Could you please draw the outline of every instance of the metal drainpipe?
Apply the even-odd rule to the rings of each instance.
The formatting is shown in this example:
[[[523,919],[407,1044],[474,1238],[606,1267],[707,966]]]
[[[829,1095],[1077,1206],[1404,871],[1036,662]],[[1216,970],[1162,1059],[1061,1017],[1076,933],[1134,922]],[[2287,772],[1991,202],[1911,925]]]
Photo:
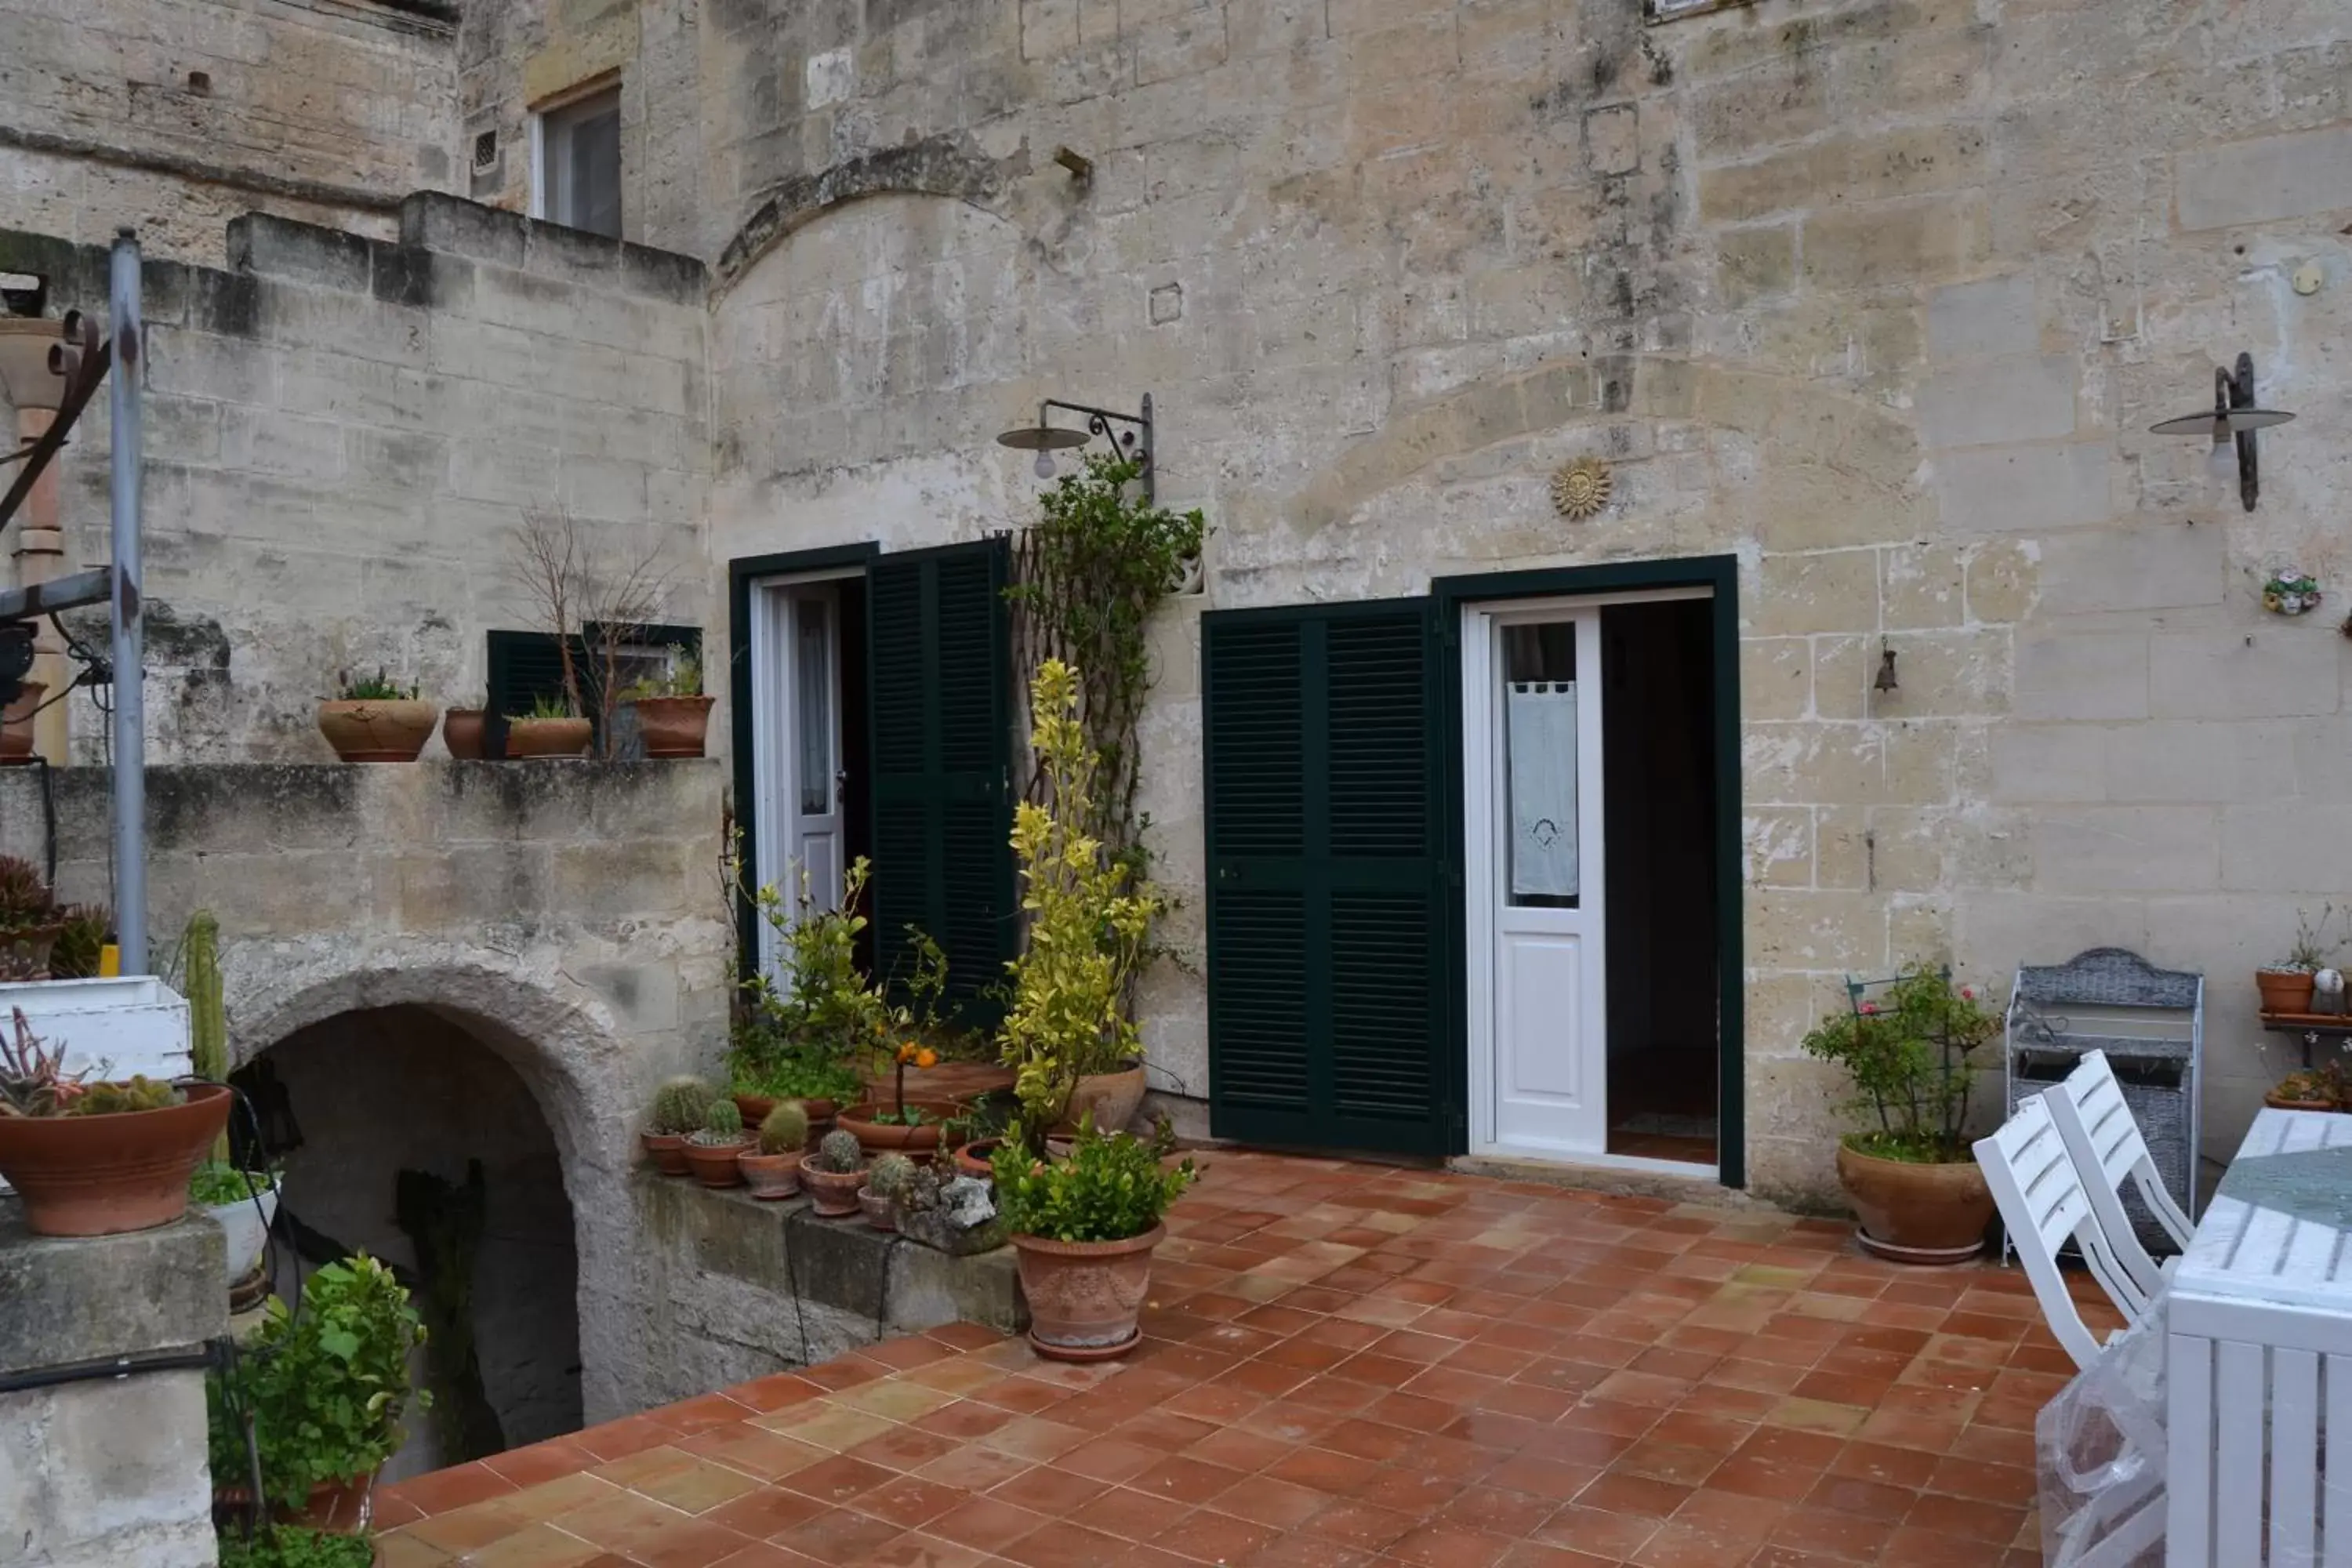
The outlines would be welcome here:
[[[111,646],[114,709],[112,727],[116,919],[121,975],[148,973],[146,868],[144,858],[143,639],[140,539],[142,456],[140,391],[144,373],[140,251],[133,229],[121,228],[111,252],[110,329],[113,335],[113,367],[110,384],[112,550]]]

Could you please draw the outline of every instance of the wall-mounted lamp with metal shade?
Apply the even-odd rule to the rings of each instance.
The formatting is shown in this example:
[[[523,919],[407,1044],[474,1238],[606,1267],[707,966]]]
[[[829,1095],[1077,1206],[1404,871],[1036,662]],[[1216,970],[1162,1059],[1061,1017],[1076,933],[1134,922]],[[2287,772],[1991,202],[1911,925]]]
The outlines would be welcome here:
[[[1000,446],[1038,453],[1034,471],[1040,479],[1052,479],[1055,472],[1052,452],[1085,447],[1096,437],[1108,439],[1120,455],[1139,464],[1145,506],[1154,504],[1153,403],[1149,394],[1141,399],[1140,413],[1134,416],[1050,398],[1041,402],[1036,424],[1007,430],[996,438]],[[1056,409],[1085,416],[1087,425],[1084,431],[1055,426],[1049,420],[1050,412]]]
[[[2239,354],[2234,372],[2227,367],[2216,367],[2213,409],[2158,423],[2150,430],[2158,435],[2207,436],[2214,445],[2214,460],[2223,462],[2233,446],[2243,510],[2255,510],[2260,489],[2255,431],[2285,423],[2295,417],[2292,413],[2258,407],[2254,400],[2254,366],[2250,353]]]

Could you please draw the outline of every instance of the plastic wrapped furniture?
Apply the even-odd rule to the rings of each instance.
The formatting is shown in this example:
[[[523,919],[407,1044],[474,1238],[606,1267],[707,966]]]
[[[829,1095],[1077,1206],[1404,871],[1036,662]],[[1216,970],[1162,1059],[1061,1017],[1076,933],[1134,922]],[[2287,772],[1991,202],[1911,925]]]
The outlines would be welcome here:
[[[2119,1336],[2037,1415],[2036,1461],[2043,1560],[2048,1568],[2154,1568],[2163,1563],[2167,1509],[2166,1338],[2162,1303],[2152,1316]]]
[[[2008,1008],[2005,1059],[2006,1105],[2011,1110],[2066,1079],[2093,1049],[2104,1051],[2163,1185],[2182,1215],[2196,1215],[2204,987],[2200,973],[2157,969],[2133,952],[2101,947],[2079,953],[2063,965],[2020,967]],[[2179,1243],[2132,1190],[2122,1200],[2142,1247],[2158,1258],[2179,1250]]]

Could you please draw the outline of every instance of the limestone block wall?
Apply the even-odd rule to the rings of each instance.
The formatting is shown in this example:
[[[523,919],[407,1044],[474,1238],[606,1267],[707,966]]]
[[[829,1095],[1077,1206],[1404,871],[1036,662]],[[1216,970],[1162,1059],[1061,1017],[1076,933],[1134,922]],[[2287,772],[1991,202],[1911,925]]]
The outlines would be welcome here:
[[[698,531],[709,447],[705,415],[703,270],[693,259],[585,236],[445,197],[418,195],[402,206],[398,240],[373,240],[254,214],[230,226],[231,270],[157,262],[147,268],[144,501],[151,758],[166,762],[328,759],[313,714],[339,670],[385,667],[446,706],[482,698],[488,629],[538,629],[509,572],[512,529],[527,508],[568,510],[590,549],[620,557],[656,550],[671,576],[664,621],[707,625],[716,596],[701,577]],[[100,398],[60,461],[68,568],[103,562],[110,545],[107,420]],[[48,277],[53,312],[106,307],[104,252],[41,236],[0,231],[0,268]],[[93,702],[73,700],[77,756],[101,757],[103,722]]]
[[[1835,1079],[1796,1048],[1845,973],[1946,957],[2003,991],[2011,968],[2113,942],[2211,976],[2208,1152],[2226,1155],[2283,1053],[2262,1049],[2246,971],[2342,883],[2352,643],[2335,633],[2352,575],[2340,534],[2352,456],[2342,341],[2352,285],[2344,77],[2352,13],[2292,4],[2213,16],[2032,0],[1937,8],[1895,0],[1766,4],[1646,27],[1633,0],[982,0],[835,8],[746,2],[697,11],[705,64],[692,97],[645,97],[646,135],[698,125],[705,185],[696,224],[647,234],[712,259],[715,430],[709,552],[725,558],[874,537],[893,547],[972,537],[1022,519],[1035,482],[992,437],[1050,395],[1159,411],[1161,499],[1211,514],[1206,593],[1169,612],[1146,740],[1146,797],[1175,890],[1199,910],[1197,609],[1419,593],[1433,574],[1728,551],[1741,560],[1750,1176],[1765,1194],[1827,1193]],[[2248,515],[2200,444],[2146,429],[2210,401],[2213,365],[2255,354],[2263,399],[2301,417],[2265,439],[2263,507]],[[1189,1087],[1206,1081],[1199,982],[1171,973],[1149,993],[1155,1059]],[[1617,498],[1591,522],[1562,523],[1545,496],[1551,468],[1584,452],[1613,461]],[[2327,581],[2336,612],[2289,622],[2261,611],[2262,576],[2289,559]],[[1902,689],[1873,694],[1881,648],[1894,647]],[[1049,161],[1059,145],[1094,160],[1085,184]]]
[[[149,773],[151,921],[162,954],[198,907],[218,917],[233,1053],[240,1062],[300,1035],[303,1051],[389,1049],[377,1009],[425,1009],[514,1069],[551,1131],[579,1258],[580,1401],[590,1422],[635,1410],[632,1359],[662,1295],[627,1188],[642,1109],[661,1077],[716,1068],[724,1046],[729,924],[715,867],[725,772],[719,762],[475,763],[428,761],[412,764],[165,766]],[[107,894],[107,771],[75,767],[57,773],[58,884],[64,898],[103,900]],[[26,769],[0,775],[0,851],[40,858],[46,852],[39,785]],[[378,1106],[394,1119],[436,1117],[431,1083]],[[382,1082],[381,1061],[353,1068],[354,1082]],[[457,1158],[454,1144],[418,1134],[436,1158]],[[479,1129],[459,1115],[448,1130]]]
[[[153,254],[204,265],[222,265],[226,222],[255,208],[391,238],[400,199],[416,189],[449,189],[465,166],[457,142],[457,6],[448,0],[364,0],[317,5],[272,0],[102,0],[63,7],[33,0],[0,2],[0,128],[6,175],[0,177],[0,225],[103,244],[121,224],[140,226]]]

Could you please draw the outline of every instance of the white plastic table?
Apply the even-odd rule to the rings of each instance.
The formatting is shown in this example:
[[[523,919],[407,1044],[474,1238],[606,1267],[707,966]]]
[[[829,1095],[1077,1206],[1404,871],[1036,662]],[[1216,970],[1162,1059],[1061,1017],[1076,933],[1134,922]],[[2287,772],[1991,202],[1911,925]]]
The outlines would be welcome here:
[[[2352,1435],[2352,1115],[2266,1110],[2260,1111],[2173,1274],[2168,1303],[2168,1563],[2171,1568],[2352,1567],[2352,1454],[2324,1473],[2325,1434]]]

